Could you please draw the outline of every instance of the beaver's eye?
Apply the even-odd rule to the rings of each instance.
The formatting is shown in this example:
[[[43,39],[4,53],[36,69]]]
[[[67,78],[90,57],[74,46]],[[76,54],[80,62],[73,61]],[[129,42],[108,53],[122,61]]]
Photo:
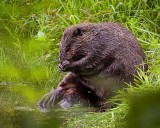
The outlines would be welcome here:
[[[70,45],[68,45],[67,47],[66,45],[65,52],[68,52],[70,49]]]

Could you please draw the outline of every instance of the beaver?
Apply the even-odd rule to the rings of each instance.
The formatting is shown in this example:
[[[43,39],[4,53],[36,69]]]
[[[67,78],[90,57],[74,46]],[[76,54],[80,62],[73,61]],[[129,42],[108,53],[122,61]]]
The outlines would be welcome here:
[[[105,23],[83,23],[71,26],[64,31],[61,41],[60,46],[60,51],[59,55],[60,59],[60,63],[58,65],[59,70],[64,72],[69,72],[59,84],[57,88],[52,90],[47,94],[39,101],[38,106],[43,109],[47,109],[51,108],[55,105],[59,105],[61,107],[65,109],[69,108],[75,104],[81,104],[85,106],[91,106],[101,108],[103,104],[110,98],[115,95],[115,91],[127,87],[126,83],[134,85],[134,78],[137,73],[138,68],[146,71],[147,67],[144,63],[146,57],[140,45],[134,35],[128,30],[124,27],[118,23],[107,22]]]

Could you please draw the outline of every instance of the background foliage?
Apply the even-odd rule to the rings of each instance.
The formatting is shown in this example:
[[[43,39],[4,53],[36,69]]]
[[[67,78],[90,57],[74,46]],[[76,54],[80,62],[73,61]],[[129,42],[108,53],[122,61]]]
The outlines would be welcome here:
[[[160,0],[94,0],[15,0],[1,0],[0,5],[0,104],[0,127],[23,127],[28,128],[53,127],[60,127],[61,122],[68,127],[83,127],[88,128],[93,127],[122,128],[126,127],[151,128],[159,126],[160,113],[159,109],[160,105],[158,98],[160,98],[160,91],[159,87],[160,79],[160,16]],[[41,96],[49,91],[52,87],[56,87],[58,83],[64,74],[58,72],[57,69],[59,45],[60,39],[65,28],[71,25],[83,22],[109,22],[107,21],[119,22],[128,28],[137,38],[146,53],[149,68],[147,75],[140,71],[138,76],[139,80],[136,82],[137,86],[133,87],[117,92],[117,96],[111,99],[111,102],[116,104],[116,107],[103,113],[92,113],[84,112],[79,109],[75,111],[62,112],[60,111],[48,114],[41,113],[37,110],[36,105]]]

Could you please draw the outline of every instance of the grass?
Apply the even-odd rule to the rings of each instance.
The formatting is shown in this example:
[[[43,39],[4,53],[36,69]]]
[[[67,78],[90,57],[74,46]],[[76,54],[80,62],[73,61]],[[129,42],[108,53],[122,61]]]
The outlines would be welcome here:
[[[109,21],[118,22],[127,27],[137,38],[145,52],[147,57],[147,61],[149,68],[147,75],[140,71],[136,87],[130,87],[127,89],[117,92],[117,95],[111,99],[112,103],[116,104],[116,107],[103,113],[88,113],[71,110],[68,112],[58,112],[59,117],[63,119],[64,125],[66,127],[83,127],[88,128],[92,127],[121,128],[127,127],[132,128],[132,127],[145,128],[156,127],[156,120],[159,119],[159,115],[153,114],[148,115],[149,119],[143,117],[148,114],[149,109],[144,106],[150,106],[154,111],[151,113],[159,113],[155,106],[160,106],[159,99],[158,101],[160,91],[159,87],[160,79],[160,27],[160,2],[157,0],[130,0],[126,1],[120,0],[89,0],[91,1],[85,0],[53,0],[55,1],[47,0],[7,0],[2,0],[0,3],[0,79],[0,110],[1,115],[0,122],[0,126],[5,127],[32,127],[36,128],[43,127],[52,127],[50,126],[61,127],[55,121],[59,121],[56,117],[57,113],[47,115],[39,112],[36,108],[36,104],[42,95],[47,92],[53,87],[56,87],[58,83],[62,78],[65,75],[57,71],[59,44],[64,29],[71,25],[83,22],[105,22]],[[148,101],[142,103],[138,100],[134,99],[141,99],[141,101],[148,98]],[[136,115],[130,111],[132,109],[138,114]],[[145,122],[152,122],[145,125]],[[142,112],[142,108],[147,111]],[[155,101],[157,103],[154,107]],[[69,116],[69,118],[64,118]]]

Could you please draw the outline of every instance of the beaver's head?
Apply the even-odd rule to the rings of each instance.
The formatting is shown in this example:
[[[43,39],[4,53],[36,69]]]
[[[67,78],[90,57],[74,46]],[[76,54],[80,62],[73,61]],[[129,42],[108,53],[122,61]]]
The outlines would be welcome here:
[[[60,58],[60,62],[59,66],[60,70],[65,71],[64,66],[72,64],[72,63],[77,61],[85,57],[89,53],[93,51],[91,42],[95,36],[95,32],[94,31],[96,30],[94,24],[89,24],[85,23],[87,24],[80,24],[73,26],[70,27],[65,30],[62,37],[60,45],[60,55],[59,53]]]

